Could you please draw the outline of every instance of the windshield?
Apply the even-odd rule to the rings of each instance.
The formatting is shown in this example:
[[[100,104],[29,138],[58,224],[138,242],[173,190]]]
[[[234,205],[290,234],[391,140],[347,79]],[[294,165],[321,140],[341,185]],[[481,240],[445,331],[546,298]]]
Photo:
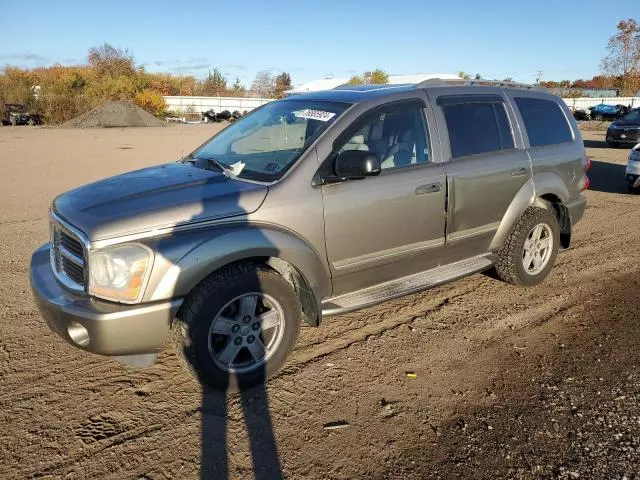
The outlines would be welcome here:
[[[281,177],[317,137],[344,112],[348,105],[340,103],[297,100],[273,101],[230,125],[189,156],[190,160],[205,160],[207,168],[216,164],[229,173],[241,178],[262,181],[274,181]]]
[[[633,110],[629,112],[626,116],[623,117],[623,120],[632,121],[639,121],[640,123],[640,109],[636,109],[638,110]]]

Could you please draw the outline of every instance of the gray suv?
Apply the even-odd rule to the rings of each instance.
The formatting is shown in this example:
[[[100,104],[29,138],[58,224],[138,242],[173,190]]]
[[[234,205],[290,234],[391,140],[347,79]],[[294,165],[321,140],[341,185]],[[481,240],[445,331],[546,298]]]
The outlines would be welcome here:
[[[578,127],[562,99],[531,86],[500,82],[466,82],[431,80],[415,85],[351,86],[291,97],[264,105],[226,128],[182,160],[127,173],[72,190],[57,197],[51,207],[51,241],[33,253],[30,275],[36,300],[48,325],[69,343],[85,350],[141,365],[151,363],[169,338],[187,367],[203,384],[227,391],[264,381],[281,367],[294,346],[302,323],[318,327],[323,317],[352,311],[488,270],[506,282],[526,286],[538,284],[549,274],[559,249],[569,247],[574,224],[583,216],[589,164]]]

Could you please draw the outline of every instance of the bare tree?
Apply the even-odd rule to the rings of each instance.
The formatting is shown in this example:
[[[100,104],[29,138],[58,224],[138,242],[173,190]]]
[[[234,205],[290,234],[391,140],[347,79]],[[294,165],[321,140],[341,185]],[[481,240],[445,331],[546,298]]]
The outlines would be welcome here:
[[[127,49],[119,49],[105,42],[102,46],[97,47],[93,47],[89,50],[88,57],[88,62],[96,71],[98,75],[116,77],[124,75],[127,76],[133,75],[135,70],[134,57]]]
[[[269,71],[263,70],[257,73],[255,78],[252,83],[251,87],[251,91],[255,94],[261,97],[272,98],[275,94],[275,79]]]
[[[608,43],[608,54],[602,61],[602,70],[607,74],[619,78],[621,87],[624,93],[636,93],[632,91],[638,88],[640,73],[640,26],[636,20],[630,19],[620,21],[617,26],[617,33],[611,37]]]

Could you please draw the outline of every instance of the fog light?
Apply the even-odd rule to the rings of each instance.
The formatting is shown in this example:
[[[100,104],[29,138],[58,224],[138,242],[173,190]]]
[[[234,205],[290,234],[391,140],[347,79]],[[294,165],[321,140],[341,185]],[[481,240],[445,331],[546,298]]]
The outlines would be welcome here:
[[[88,332],[86,328],[79,323],[74,321],[70,323],[68,327],[67,326],[68,333],[73,342],[80,346],[87,346],[90,340]]]

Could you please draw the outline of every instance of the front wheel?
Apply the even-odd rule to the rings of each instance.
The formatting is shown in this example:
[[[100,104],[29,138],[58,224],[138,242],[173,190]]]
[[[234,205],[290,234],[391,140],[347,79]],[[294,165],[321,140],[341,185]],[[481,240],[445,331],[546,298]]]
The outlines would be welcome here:
[[[531,207],[526,210],[509,235],[504,245],[497,253],[498,258],[495,268],[497,274],[502,280],[513,284],[525,286],[532,286],[541,282],[546,278],[554,264],[559,248],[560,233],[557,219],[554,212],[544,208]]]
[[[264,382],[281,368],[297,340],[301,319],[301,309],[297,295],[287,281],[274,271],[264,266],[252,264],[241,264],[226,268],[209,276],[189,294],[173,329],[174,344],[178,355],[190,372],[204,385],[223,391],[239,391]]]

